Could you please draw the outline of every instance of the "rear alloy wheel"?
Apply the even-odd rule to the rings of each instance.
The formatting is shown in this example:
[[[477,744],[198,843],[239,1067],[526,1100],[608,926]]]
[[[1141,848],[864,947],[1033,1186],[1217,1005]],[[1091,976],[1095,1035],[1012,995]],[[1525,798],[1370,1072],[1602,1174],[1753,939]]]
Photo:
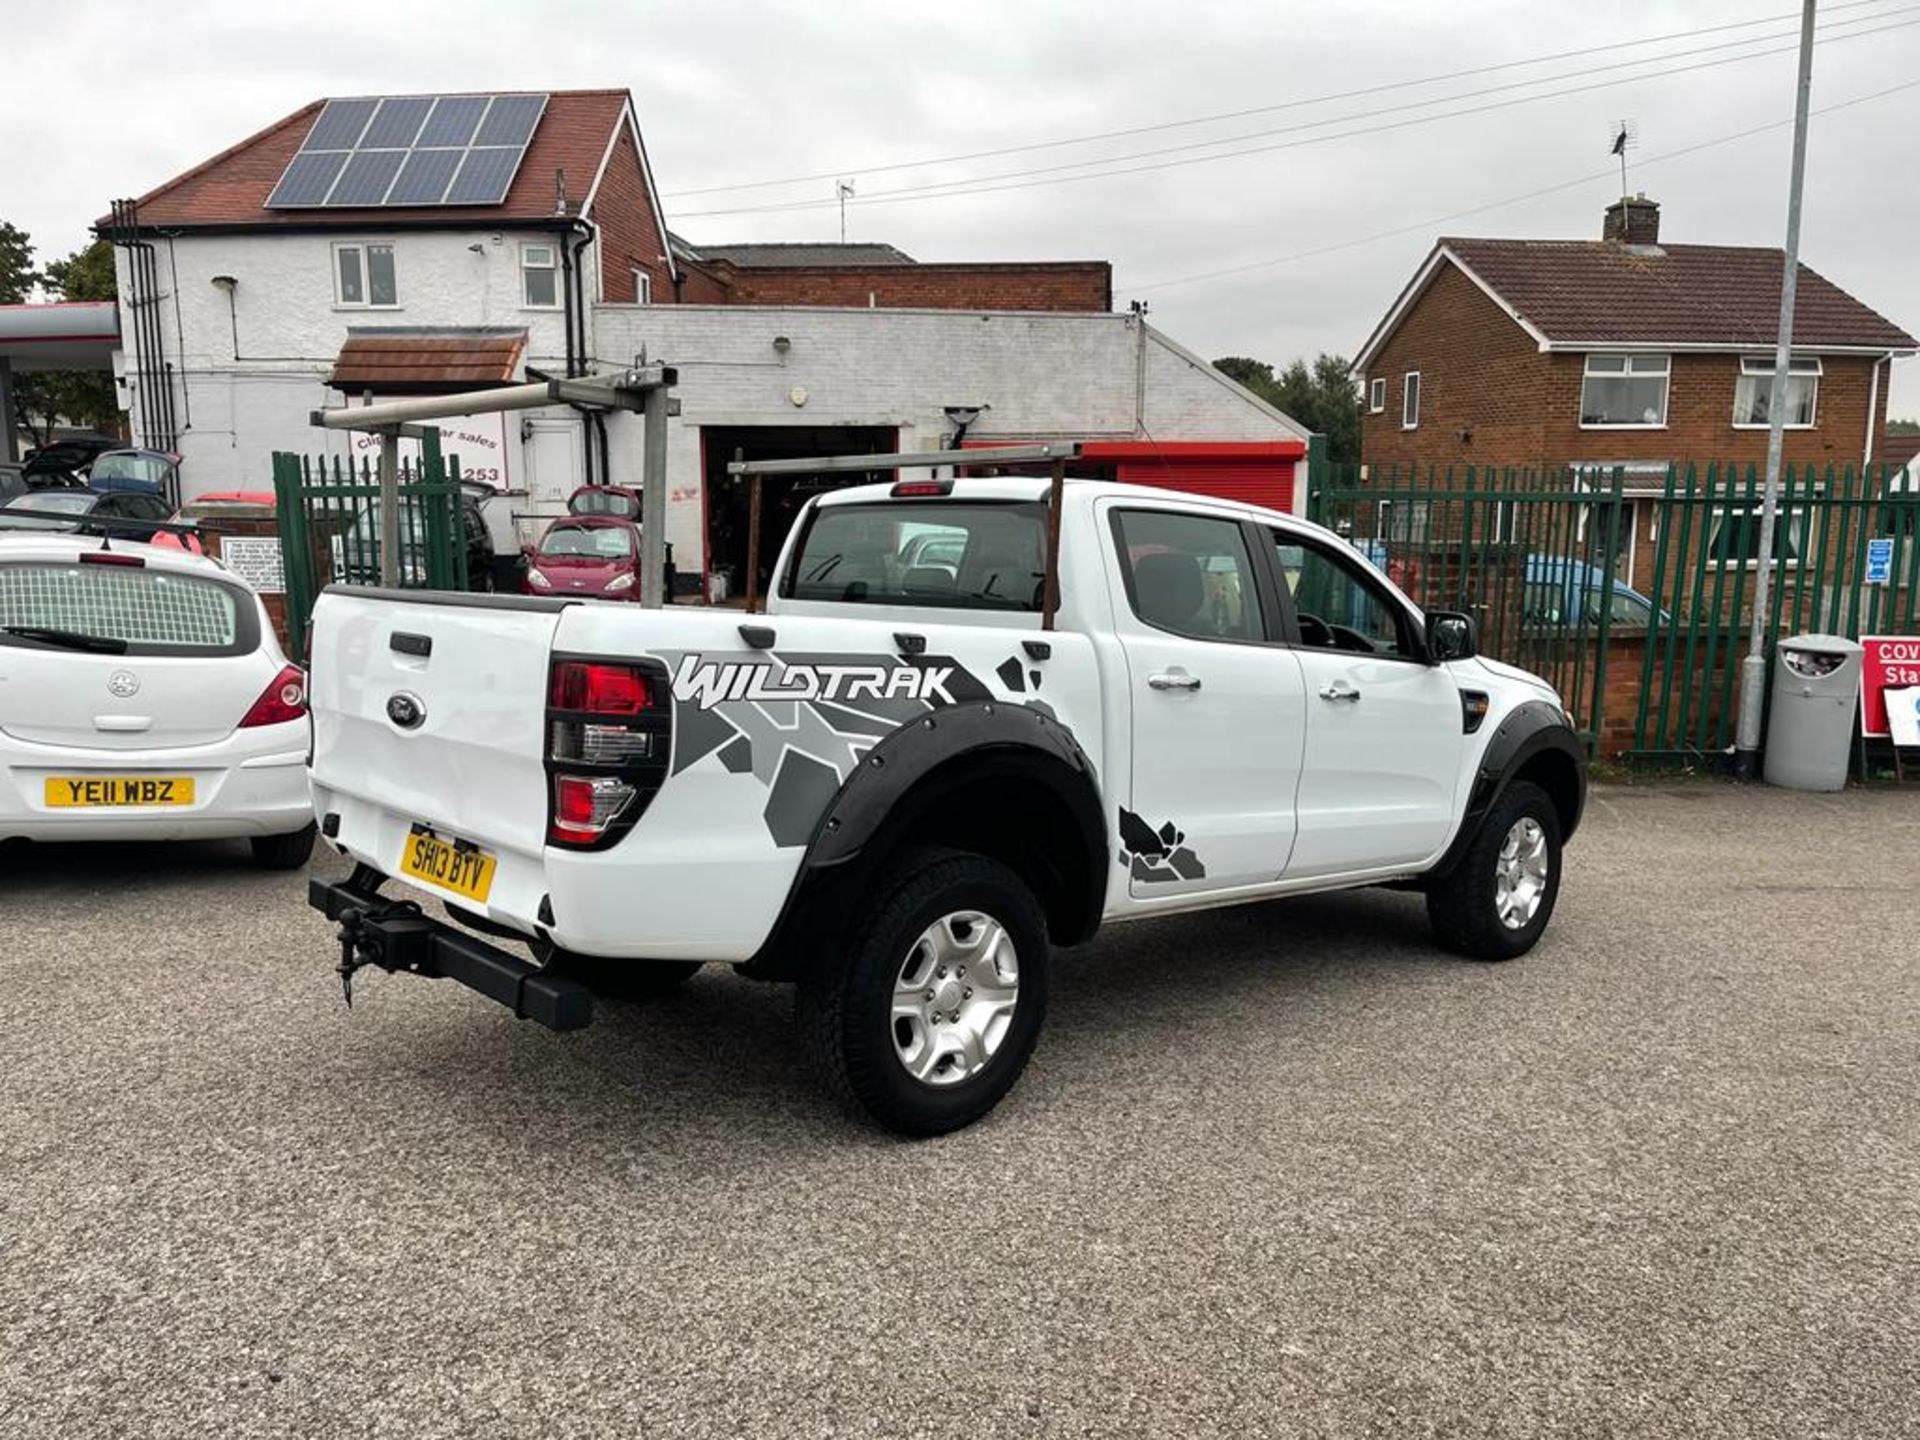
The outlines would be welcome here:
[[[1546,928],[1557,899],[1561,867],[1561,837],[1557,812],[1547,794],[1531,782],[1515,781],[1499,795],[1456,865],[1428,888],[1429,917],[1437,938],[1450,949],[1478,959],[1503,960],[1520,956],[1532,948]]]
[[[304,867],[309,861],[316,840],[316,827],[311,823],[300,830],[290,834],[249,837],[254,863],[260,868],[274,870],[290,870]]]
[[[825,957],[801,983],[797,1005],[803,1045],[828,1088],[888,1130],[927,1137],[963,1127],[991,1110],[1015,1083],[1033,1051],[1044,1016],[1048,952],[1044,920],[1030,890],[1008,868],[982,855],[923,851],[870,891],[838,953]]]

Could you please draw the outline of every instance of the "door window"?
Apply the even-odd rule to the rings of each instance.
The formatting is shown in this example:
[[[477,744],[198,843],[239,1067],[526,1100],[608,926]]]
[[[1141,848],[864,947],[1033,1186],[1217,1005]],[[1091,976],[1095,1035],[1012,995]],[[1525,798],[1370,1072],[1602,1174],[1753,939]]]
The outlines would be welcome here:
[[[1293,600],[1303,647],[1418,658],[1406,612],[1380,585],[1355,564],[1320,547],[1284,534],[1276,534],[1276,561]]]
[[[1254,642],[1267,639],[1244,531],[1238,521],[1171,511],[1125,510],[1116,512],[1114,521],[1128,598],[1135,614],[1147,625],[1200,640]]]

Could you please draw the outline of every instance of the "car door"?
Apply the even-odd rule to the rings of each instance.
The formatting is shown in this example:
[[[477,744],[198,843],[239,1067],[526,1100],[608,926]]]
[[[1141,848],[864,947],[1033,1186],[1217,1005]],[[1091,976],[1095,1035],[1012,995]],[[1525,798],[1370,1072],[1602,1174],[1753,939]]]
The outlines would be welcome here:
[[[1282,642],[1277,598],[1258,559],[1259,532],[1228,511],[1207,512],[1114,501],[1103,508],[1117,560],[1116,632],[1125,657],[1132,733],[1129,799],[1118,815],[1122,855],[1135,901],[1276,882],[1285,867],[1294,836],[1294,799],[1304,738],[1306,702],[1298,659]]]
[[[1428,664],[1415,612],[1343,542],[1278,527],[1269,532],[1277,579],[1287,602],[1307,699],[1306,735],[1297,805],[1298,831],[1287,873],[1289,879],[1337,875],[1425,861],[1442,847],[1452,828],[1465,741],[1460,686],[1446,666]]]

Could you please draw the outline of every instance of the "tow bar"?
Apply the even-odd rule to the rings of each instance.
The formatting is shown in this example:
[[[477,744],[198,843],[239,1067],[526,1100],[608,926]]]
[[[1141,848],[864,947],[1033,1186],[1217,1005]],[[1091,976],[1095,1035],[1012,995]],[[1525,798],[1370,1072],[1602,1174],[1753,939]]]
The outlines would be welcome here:
[[[352,1007],[352,977],[359,970],[372,965],[388,972],[452,979],[550,1029],[564,1031],[584,1028],[592,1018],[592,993],[579,982],[548,973],[539,967],[424,914],[417,902],[381,897],[378,892],[387,877],[367,866],[358,864],[346,882],[334,883],[315,878],[309,879],[309,904],[333,921],[341,952],[335,967],[347,1006]]]

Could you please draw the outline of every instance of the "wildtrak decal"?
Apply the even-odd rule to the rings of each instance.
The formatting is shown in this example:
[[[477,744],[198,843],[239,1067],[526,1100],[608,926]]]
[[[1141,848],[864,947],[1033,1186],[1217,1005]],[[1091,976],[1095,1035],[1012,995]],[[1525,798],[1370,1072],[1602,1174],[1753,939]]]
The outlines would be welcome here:
[[[733,702],[830,701],[842,702],[903,700],[932,705],[958,704],[949,684],[959,666],[826,663],[786,663],[770,660],[712,660],[696,652],[682,656],[672,679],[673,700],[705,710]]]

